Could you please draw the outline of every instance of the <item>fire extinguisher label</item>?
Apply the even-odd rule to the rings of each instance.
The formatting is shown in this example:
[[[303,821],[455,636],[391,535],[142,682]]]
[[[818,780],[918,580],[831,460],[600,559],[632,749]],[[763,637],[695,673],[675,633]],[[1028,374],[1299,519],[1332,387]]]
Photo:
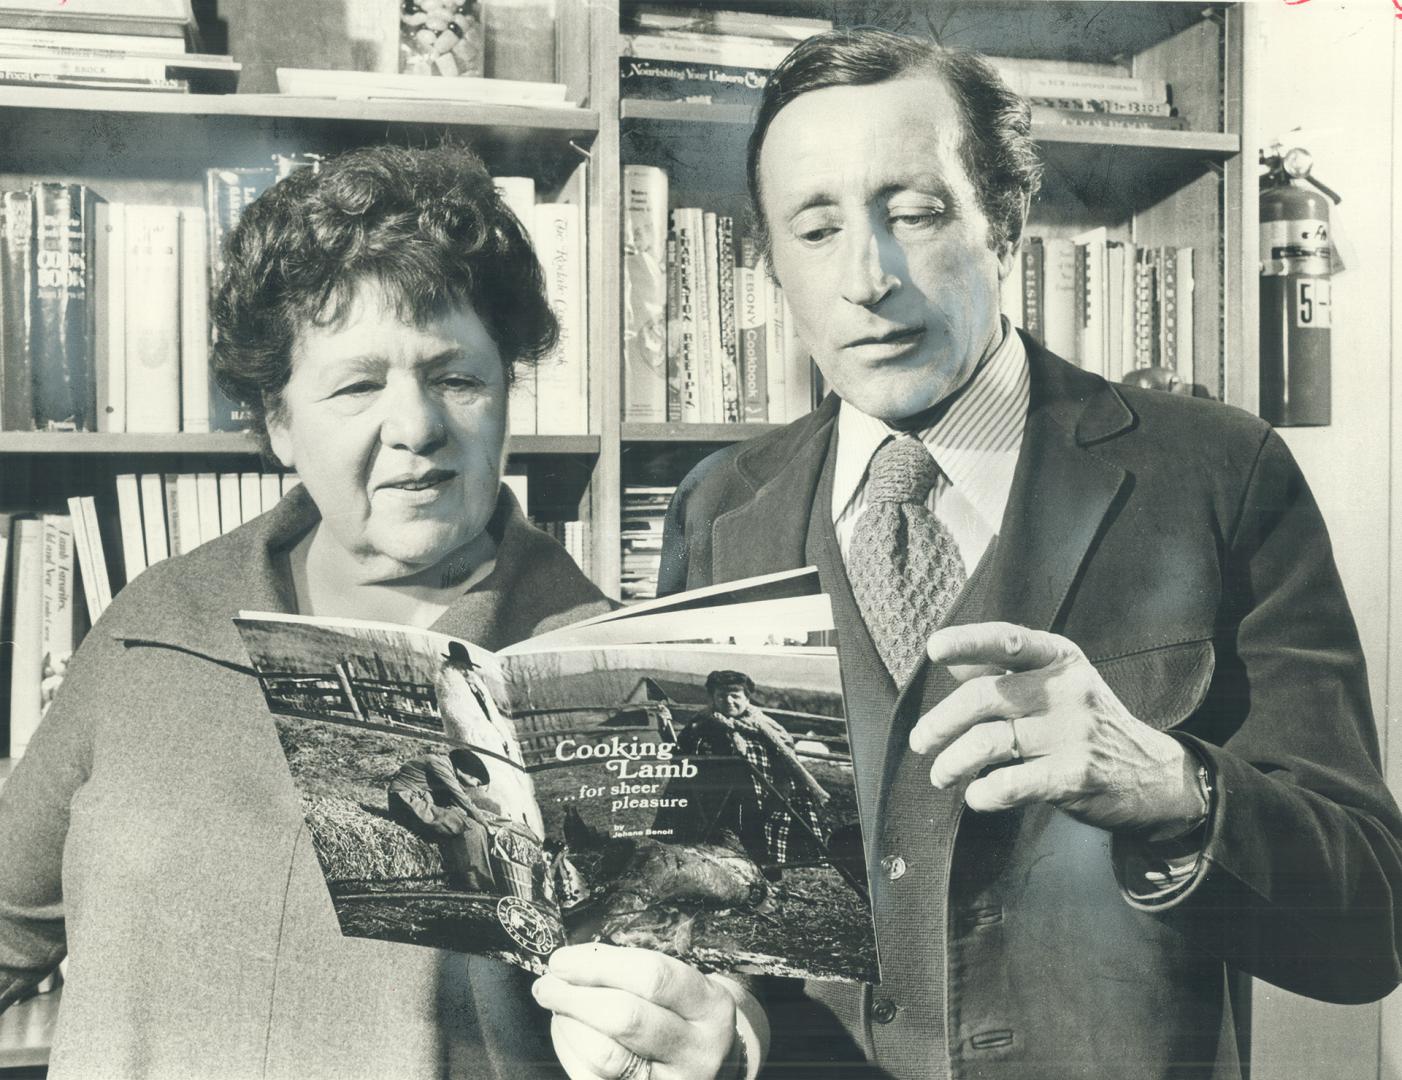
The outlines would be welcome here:
[[[1301,278],[1294,281],[1295,309],[1295,324],[1296,328],[1325,329],[1331,328],[1331,284],[1329,280],[1317,278]]]
[[[1260,237],[1262,273],[1268,276],[1290,274],[1292,270],[1290,261],[1313,258],[1328,258],[1331,251],[1328,222],[1320,219],[1292,219],[1260,222]]]

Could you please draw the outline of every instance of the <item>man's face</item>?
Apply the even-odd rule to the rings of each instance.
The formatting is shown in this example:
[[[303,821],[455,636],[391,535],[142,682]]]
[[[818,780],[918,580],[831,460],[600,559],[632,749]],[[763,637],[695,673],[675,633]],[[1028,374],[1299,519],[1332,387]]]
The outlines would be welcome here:
[[[730,718],[738,717],[745,712],[749,705],[749,699],[743,686],[732,686],[728,687],[719,687],[713,691],[711,697],[713,710],[720,715]]]
[[[1011,252],[995,253],[989,246],[990,226],[958,154],[964,127],[953,98],[940,76],[918,74],[872,85],[826,88],[801,95],[779,111],[767,132],[759,160],[760,198],[771,235],[773,266],[794,314],[796,332],[837,394],[866,413],[888,421],[908,417],[936,403],[963,384],[983,356],[999,339],[999,282],[1012,266]]]

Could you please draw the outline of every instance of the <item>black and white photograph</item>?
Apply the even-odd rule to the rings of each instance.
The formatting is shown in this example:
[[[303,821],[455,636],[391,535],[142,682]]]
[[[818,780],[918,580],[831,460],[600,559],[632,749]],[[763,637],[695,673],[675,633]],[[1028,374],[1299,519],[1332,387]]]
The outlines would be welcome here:
[[[1402,0],[0,0],[0,1080],[846,1080],[1402,1080]]]

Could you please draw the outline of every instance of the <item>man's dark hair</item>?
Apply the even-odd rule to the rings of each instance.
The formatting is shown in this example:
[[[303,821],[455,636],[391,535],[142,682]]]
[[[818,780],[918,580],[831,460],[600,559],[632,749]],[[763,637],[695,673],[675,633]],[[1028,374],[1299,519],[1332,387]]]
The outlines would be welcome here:
[[[714,670],[708,674],[705,684],[705,688],[708,694],[714,694],[717,690],[735,687],[743,688],[747,696],[753,696],[755,685],[752,679],[745,673],[733,670]]]
[[[450,145],[417,149],[383,146],[351,150],[314,170],[301,170],[280,181],[249,206],[226,241],[224,277],[212,313],[217,335],[212,367],[220,388],[248,409],[264,450],[268,452],[267,415],[277,415],[291,371],[291,353],[299,333],[313,326],[335,326],[362,283],[379,283],[407,322],[422,323],[459,304],[469,303],[499,348],[509,381],[516,363],[534,363],[554,346],[559,329],[544,292],[543,274],[523,227],[504,203],[482,161],[466,148]]]
[[[803,94],[835,86],[865,86],[926,73],[939,75],[951,91],[965,125],[959,154],[990,226],[990,246],[999,253],[1020,241],[1028,203],[1040,186],[1041,165],[1031,134],[1030,108],[1025,100],[1008,88],[995,68],[982,56],[972,51],[942,47],[931,40],[870,28],[831,31],[809,38],[797,46],[771,75],[762,96],[747,151],[747,179],[755,223],[767,248],[770,224],[764,219],[759,180],[759,157],[769,126],[782,108]]]

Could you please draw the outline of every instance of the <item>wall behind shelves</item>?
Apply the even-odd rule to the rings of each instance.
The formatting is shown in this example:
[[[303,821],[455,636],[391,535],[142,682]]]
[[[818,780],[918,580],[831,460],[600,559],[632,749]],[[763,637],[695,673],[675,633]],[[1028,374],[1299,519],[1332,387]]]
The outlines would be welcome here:
[[[1373,0],[1317,0],[1297,7],[1274,3],[1249,3],[1246,50],[1247,138],[1242,153],[1253,155],[1264,140],[1293,138],[1312,152],[1318,177],[1344,197],[1330,218],[1349,269],[1333,279],[1333,423],[1328,427],[1283,429],[1282,434],[1303,468],[1330,528],[1336,556],[1367,654],[1373,700],[1396,793],[1402,794],[1402,669],[1395,656],[1402,593],[1389,604],[1388,583],[1402,563],[1402,547],[1389,527],[1394,491],[1402,492],[1394,471],[1402,464],[1392,451],[1394,425],[1402,421],[1391,357],[1400,285],[1393,247],[1396,142],[1402,111],[1397,96],[1402,35],[1391,5]],[[1253,1080],[1301,1080],[1324,1076],[1341,1080],[1397,1080],[1402,1077],[1402,991],[1381,1006],[1340,1007],[1311,1002],[1257,983],[1253,1011]]]

